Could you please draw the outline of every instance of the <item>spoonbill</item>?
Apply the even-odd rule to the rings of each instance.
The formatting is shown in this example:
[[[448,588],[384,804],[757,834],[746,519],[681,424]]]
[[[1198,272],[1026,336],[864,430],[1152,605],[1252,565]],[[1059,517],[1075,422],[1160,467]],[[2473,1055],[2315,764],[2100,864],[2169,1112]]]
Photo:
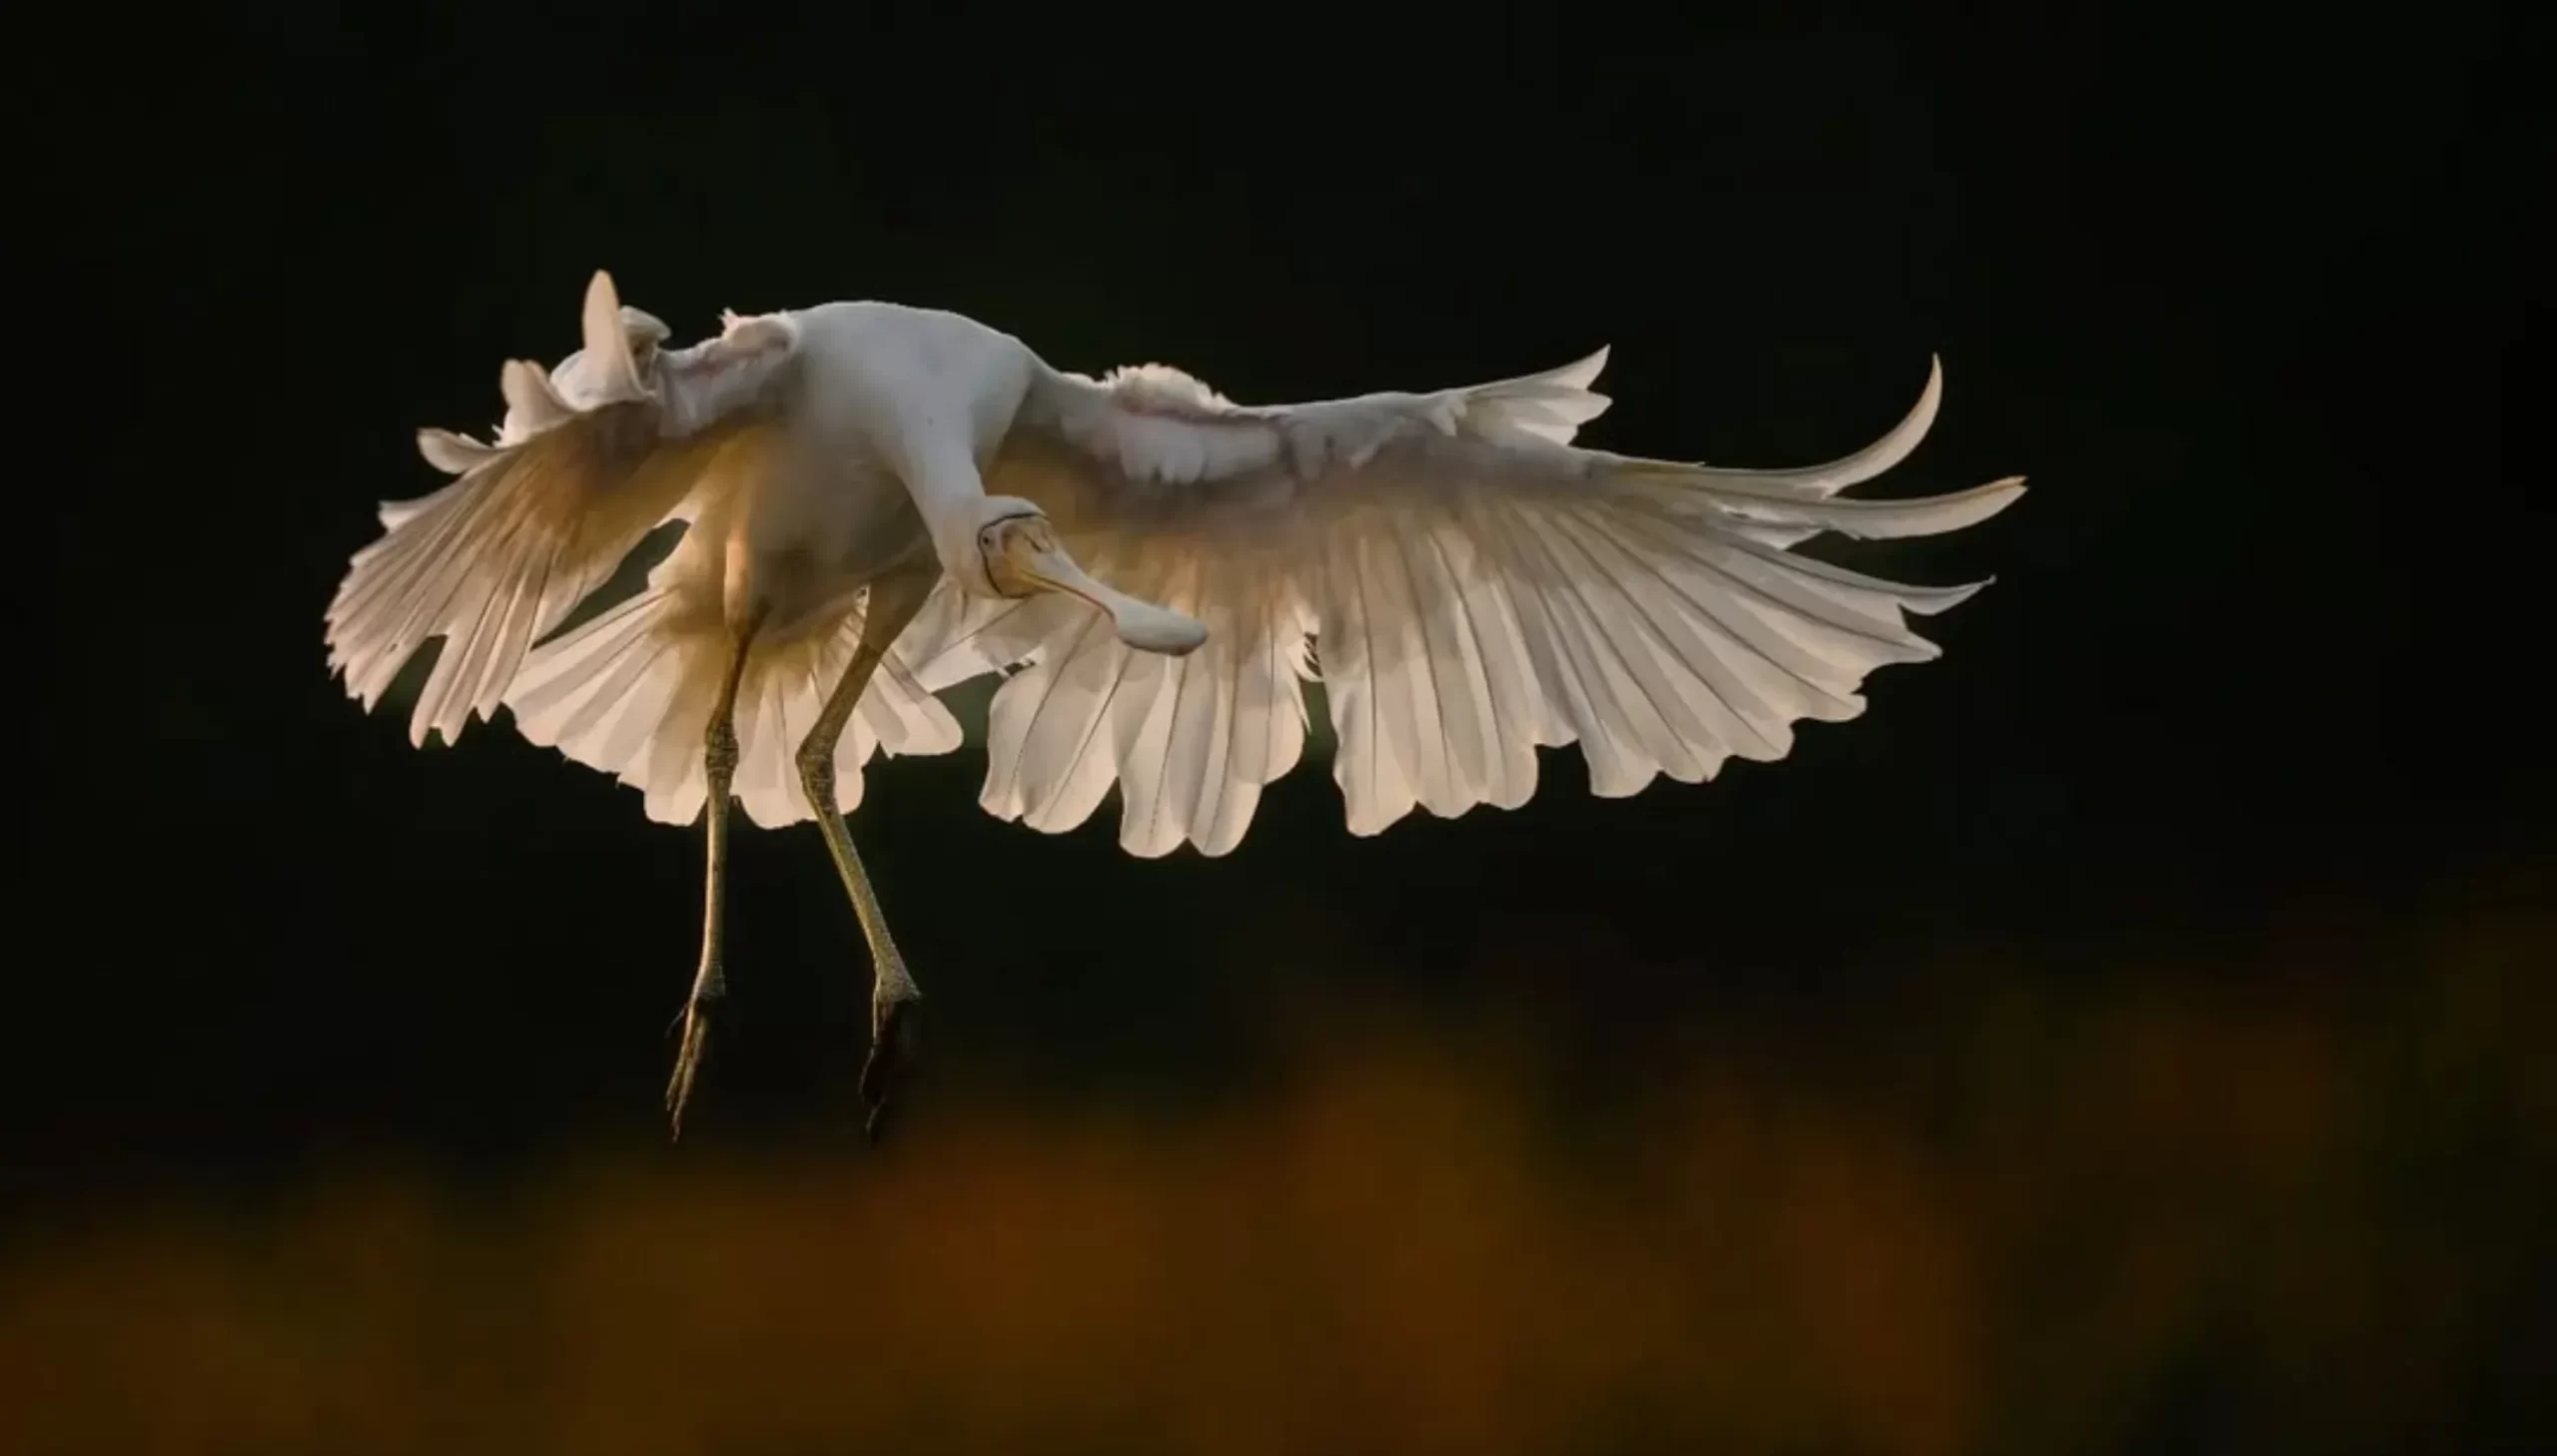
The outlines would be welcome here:
[[[582,347],[553,367],[510,360],[498,378],[507,410],[492,440],[426,427],[417,445],[450,482],[380,510],[384,534],[356,553],[326,616],[330,666],[368,712],[430,638],[442,643],[410,715],[415,745],[507,707],[521,734],[641,791],[649,820],[706,827],[703,935],[665,1103],[677,1138],[724,983],[722,933],[731,802],[764,828],[815,819],[864,932],[873,966],[872,1040],[861,1083],[871,1136],[910,1058],[919,995],[846,826],[871,756],[950,752],[962,736],[939,691],[994,672],[982,807],[1051,834],[1080,826],[1117,785],[1123,848],[1139,856],[1235,849],[1266,786],[1296,764],[1306,737],[1305,681],[1325,688],[1349,833],[1372,836],[1419,806],[1442,818],[1531,797],[1541,746],[1580,744],[1596,796],[1712,778],[1727,759],[1782,759],[1797,721],[1855,718],[1871,669],[1940,655],[1903,617],[1946,610],[1980,588],[1899,585],[1793,552],[1810,536],[1907,537],[1964,528],[2019,498],[2021,476],[1920,500],[1839,498],[1905,458],[1929,428],[1942,396],[1939,362],[1906,418],[1870,446],[1823,466],[1752,471],[1617,454],[1571,443],[1609,401],[1591,389],[1607,352],[1555,369],[1464,387],[1251,407],[1159,364],[1091,377],[1053,367],[1017,338],[953,313],[864,301],[724,320],[720,335],[684,349],[598,271],[583,298]],[[595,612],[588,601],[646,535],[673,520],[684,533],[637,593]]]

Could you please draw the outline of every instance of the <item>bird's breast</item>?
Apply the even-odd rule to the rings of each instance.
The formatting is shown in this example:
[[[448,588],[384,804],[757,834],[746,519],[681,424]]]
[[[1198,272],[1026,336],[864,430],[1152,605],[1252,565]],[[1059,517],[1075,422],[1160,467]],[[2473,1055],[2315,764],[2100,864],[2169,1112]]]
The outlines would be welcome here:
[[[780,632],[843,608],[858,590],[926,542],[921,520],[895,473],[868,452],[825,447],[823,441],[801,441],[777,461],[731,529],[727,557],[729,610],[737,620],[759,607],[766,615],[769,630]]]

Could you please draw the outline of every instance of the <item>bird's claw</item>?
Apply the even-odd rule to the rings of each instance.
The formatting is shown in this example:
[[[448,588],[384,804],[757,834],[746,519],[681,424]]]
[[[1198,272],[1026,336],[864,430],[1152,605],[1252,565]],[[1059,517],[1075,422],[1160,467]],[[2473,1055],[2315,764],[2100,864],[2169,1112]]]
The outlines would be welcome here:
[[[907,1078],[915,1059],[920,998],[911,994],[874,1001],[872,1042],[859,1085],[866,1111],[865,1134],[874,1143],[883,1133],[896,1092]]]
[[[703,997],[689,1003],[681,1017],[682,1039],[676,1062],[666,1090],[665,1103],[670,1119],[670,1136],[679,1140],[684,1110],[692,1092],[706,1044],[712,1001]]]

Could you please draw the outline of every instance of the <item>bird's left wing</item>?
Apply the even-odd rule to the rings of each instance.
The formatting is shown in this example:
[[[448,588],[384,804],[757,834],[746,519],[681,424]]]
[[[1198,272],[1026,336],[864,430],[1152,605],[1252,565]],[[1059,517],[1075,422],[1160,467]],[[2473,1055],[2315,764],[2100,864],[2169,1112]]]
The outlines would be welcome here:
[[[434,427],[419,431],[419,449],[428,462],[458,478],[426,496],[381,506],[384,535],[357,553],[326,615],[330,663],[369,710],[421,646],[439,636],[444,644],[412,713],[411,738],[420,745],[431,729],[450,742],[471,718],[492,715],[533,641],[557,626],[657,524],[685,513],[688,497],[722,447],[755,418],[793,357],[795,335],[782,318],[730,319],[724,336],[685,350],[659,350],[667,331],[659,321],[620,305],[608,275],[598,272],[588,287],[582,315],[583,348],[550,370],[527,361],[508,361],[499,377],[508,411],[492,443]]]
[[[1124,590],[1192,613],[1209,627],[1208,642],[1182,659],[1130,650],[1089,606],[1058,594],[950,611],[924,679],[934,688],[1019,664],[992,700],[984,808],[1053,833],[1081,824],[1116,782],[1123,792],[1122,846],[1149,857],[1189,842],[1216,856],[1241,841],[1264,786],[1295,764],[1305,739],[1301,681],[1320,677],[1338,744],[1334,768],[1353,834],[1374,834],[1418,806],[1445,818],[1484,803],[1513,808],[1534,792],[1537,746],[1581,743],[1598,795],[1629,796],[1660,773],[1689,783],[1711,777],[1729,756],[1771,761],[1790,751],[1793,721],[1855,717],[1860,680],[1878,664],[1936,657],[1902,615],[1940,611],[1978,589],[1899,586],[1790,552],[1819,531],[1883,538],[1949,531],[1996,513],[2023,490],[2017,479],[1923,500],[1844,500],[1836,492],[1890,468],[1924,436],[1941,396],[1937,371],[1903,423],[1866,449],[1824,466],[1770,472],[1721,469],[1580,449],[1569,441],[1608,401],[1590,390],[1605,352],[1563,368],[1467,388],[1258,408],[1234,405],[1179,372],[1151,365],[1102,379],[1046,374],[991,470],[988,489],[1037,501],[1087,568]]]

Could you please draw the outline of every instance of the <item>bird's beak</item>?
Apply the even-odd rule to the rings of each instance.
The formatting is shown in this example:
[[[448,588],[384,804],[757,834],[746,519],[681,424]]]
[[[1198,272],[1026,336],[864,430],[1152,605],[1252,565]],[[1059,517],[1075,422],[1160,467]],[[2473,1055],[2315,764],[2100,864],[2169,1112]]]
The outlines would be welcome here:
[[[1185,614],[1122,593],[1086,573],[1063,549],[1048,521],[1038,516],[1017,516],[998,522],[993,528],[1000,536],[999,554],[1013,581],[1032,589],[1055,591],[1078,597],[1109,615],[1121,640],[1133,648],[1175,656],[1187,655],[1206,640],[1205,625]]]

